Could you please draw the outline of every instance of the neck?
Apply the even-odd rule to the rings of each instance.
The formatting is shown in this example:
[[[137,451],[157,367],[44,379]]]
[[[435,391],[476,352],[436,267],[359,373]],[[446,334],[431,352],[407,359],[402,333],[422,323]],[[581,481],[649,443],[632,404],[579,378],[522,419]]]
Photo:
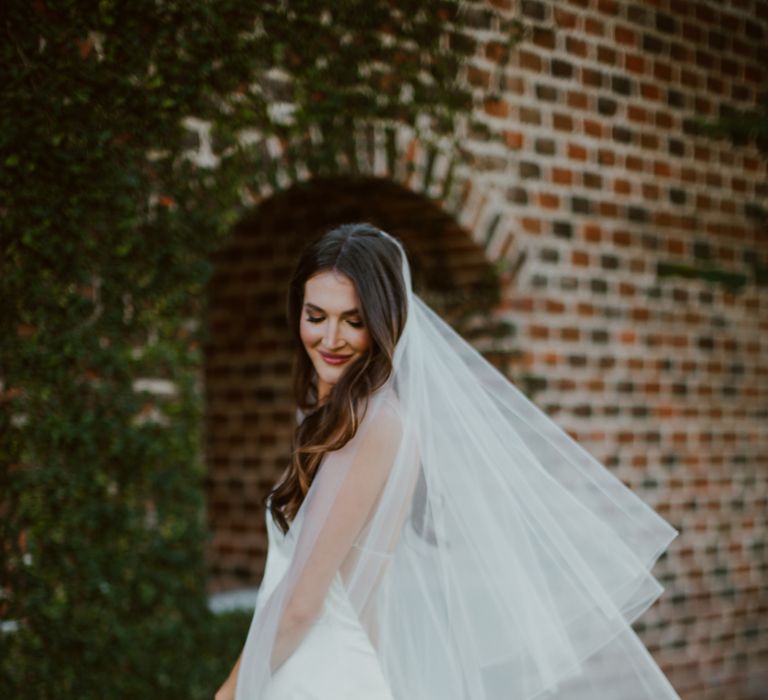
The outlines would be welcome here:
[[[331,390],[331,385],[318,378],[317,388],[318,394],[318,404],[323,404],[326,400]]]

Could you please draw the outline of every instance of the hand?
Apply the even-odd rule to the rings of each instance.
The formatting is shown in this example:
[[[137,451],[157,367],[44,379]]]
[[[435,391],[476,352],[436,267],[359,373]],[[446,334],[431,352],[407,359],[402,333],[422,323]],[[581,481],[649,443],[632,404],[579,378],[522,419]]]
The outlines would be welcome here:
[[[241,653],[227,679],[222,685],[215,695],[214,700],[235,700],[237,677],[238,679],[239,668],[242,658],[242,653]]]
[[[214,700],[234,700],[235,696],[235,687],[228,679],[215,694]]]

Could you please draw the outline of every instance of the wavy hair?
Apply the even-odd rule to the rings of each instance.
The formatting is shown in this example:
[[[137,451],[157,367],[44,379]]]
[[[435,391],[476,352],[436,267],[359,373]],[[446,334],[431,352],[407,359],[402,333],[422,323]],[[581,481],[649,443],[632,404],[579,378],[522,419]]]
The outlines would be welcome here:
[[[367,407],[368,396],[385,383],[391,373],[394,350],[405,324],[407,309],[407,293],[402,274],[402,262],[398,245],[369,223],[345,224],[329,231],[311,244],[301,254],[290,282],[288,297],[288,321],[296,343],[294,371],[294,392],[297,405],[306,415],[294,431],[290,464],[284,476],[270,492],[272,516],[283,532],[287,532],[313,481],[325,453],[343,447],[355,434]],[[336,271],[348,277],[354,285],[359,301],[361,317],[370,335],[371,341],[368,351],[347,368],[321,405],[318,400],[315,369],[302,343],[299,329],[307,280],[323,271]]]

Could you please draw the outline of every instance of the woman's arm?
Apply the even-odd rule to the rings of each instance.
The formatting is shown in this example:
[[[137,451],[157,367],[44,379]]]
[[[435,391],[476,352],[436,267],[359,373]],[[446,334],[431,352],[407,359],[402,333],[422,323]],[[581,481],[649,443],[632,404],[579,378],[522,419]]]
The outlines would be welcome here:
[[[294,652],[320,613],[332,581],[359,534],[365,525],[388,477],[400,444],[401,425],[399,417],[392,407],[386,404],[375,413],[347,470],[341,477],[341,483],[331,477],[325,484],[320,473],[317,478],[317,491],[308,507],[296,547],[298,551],[303,551],[303,540],[317,536],[290,593],[279,624],[271,658],[272,673]],[[313,506],[325,502],[327,508],[327,499],[333,499],[327,516],[318,516],[320,531],[313,534]],[[328,462],[321,470],[337,466]]]
[[[216,693],[215,696],[215,700],[234,700],[236,687],[237,678],[242,657],[242,653],[241,653],[228,677]]]

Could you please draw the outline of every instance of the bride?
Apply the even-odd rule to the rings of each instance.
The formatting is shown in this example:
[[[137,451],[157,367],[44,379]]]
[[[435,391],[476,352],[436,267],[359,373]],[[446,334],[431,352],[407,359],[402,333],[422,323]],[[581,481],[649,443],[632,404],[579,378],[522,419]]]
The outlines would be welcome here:
[[[444,323],[412,291],[407,255],[396,239],[368,224],[349,224],[330,231],[306,249],[299,259],[289,290],[289,321],[296,340],[295,392],[299,411],[289,466],[267,498],[268,557],[252,621],[242,653],[216,695],[217,700],[668,700],[679,698],[630,626],[664,590],[649,571],[677,532],[591,456]]]

